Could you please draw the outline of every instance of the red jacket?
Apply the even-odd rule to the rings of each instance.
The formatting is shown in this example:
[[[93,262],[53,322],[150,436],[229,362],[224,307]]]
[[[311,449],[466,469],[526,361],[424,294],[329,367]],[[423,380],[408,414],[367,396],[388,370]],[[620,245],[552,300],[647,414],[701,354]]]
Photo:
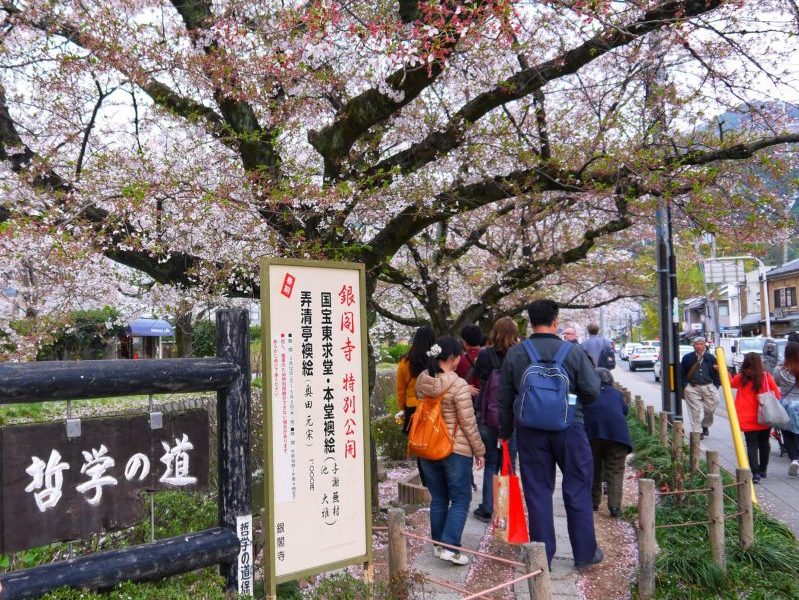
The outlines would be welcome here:
[[[472,368],[477,357],[481,349],[480,347],[474,347],[465,351],[463,355],[461,355],[460,361],[456,368],[456,373],[462,378],[466,380],[468,384],[473,386],[479,389],[479,380]],[[472,376],[466,378],[470,371],[472,371]]]
[[[735,406],[741,431],[751,431],[766,430],[770,428],[768,425],[762,425],[757,422],[758,402],[757,394],[765,392],[770,390],[774,392],[777,398],[781,398],[780,391],[773,378],[769,372],[764,371],[763,376],[763,380],[759,392],[755,393],[751,381],[742,387],[741,382],[742,375],[739,373],[734,376],[730,383],[731,387],[738,389],[735,399]]]

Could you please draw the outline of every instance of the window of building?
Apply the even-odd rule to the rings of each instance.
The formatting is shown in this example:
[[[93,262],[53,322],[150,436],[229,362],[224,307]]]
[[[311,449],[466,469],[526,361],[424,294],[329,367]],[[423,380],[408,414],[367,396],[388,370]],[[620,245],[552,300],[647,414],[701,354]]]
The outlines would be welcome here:
[[[775,289],[774,294],[775,308],[790,307],[797,306],[796,297],[796,287],[787,287]]]

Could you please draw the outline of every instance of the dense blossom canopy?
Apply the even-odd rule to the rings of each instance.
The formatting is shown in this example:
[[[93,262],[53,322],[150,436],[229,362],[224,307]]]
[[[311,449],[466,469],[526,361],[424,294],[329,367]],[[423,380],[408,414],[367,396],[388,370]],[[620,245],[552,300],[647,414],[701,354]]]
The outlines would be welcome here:
[[[745,175],[733,163],[773,148],[757,167],[780,174],[786,168],[777,151],[799,140],[774,98],[795,94],[797,9],[792,1],[656,0],[611,1],[509,0],[252,2],[248,0],[147,0],[81,1],[20,0],[3,3],[0,36],[0,291],[13,286],[29,317],[111,298],[176,314],[210,299],[256,296],[258,257],[268,255],[355,260],[366,264],[370,302],[380,295],[380,312],[408,320],[407,306],[442,309],[441,327],[517,312],[532,286],[558,283],[562,298],[579,303],[585,289],[630,287],[626,267],[660,198],[673,204],[676,217],[706,230],[737,226],[755,214],[764,225],[782,222],[785,206],[767,196],[741,192]],[[732,106],[742,115],[734,128],[710,119]],[[762,228],[736,232],[743,241],[758,241]],[[384,298],[391,287],[407,293]],[[592,299],[609,300],[613,290]]]

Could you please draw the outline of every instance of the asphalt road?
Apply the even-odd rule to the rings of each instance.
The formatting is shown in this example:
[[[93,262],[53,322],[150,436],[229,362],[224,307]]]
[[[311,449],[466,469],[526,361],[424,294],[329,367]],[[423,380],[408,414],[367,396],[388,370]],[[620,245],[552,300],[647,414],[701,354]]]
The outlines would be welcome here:
[[[785,522],[799,538],[799,478],[787,476],[789,463],[787,455],[780,457],[778,443],[772,439],[771,444],[772,450],[768,470],[768,478],[761,481],[755,488],[760,507],[773,516]],[[709,436],[701,442],[702,450],[715,450],[719,452],[721,466],[734,473],[738,466],[728,416],[723,398],[722,398]],[[651,368],[629,372],[627,362],[617,359],[617,367],[612,371],[615,379],[630,390],[633,395],[640,395],[647,405],[653,405],[658,413],[662,408],[660,385],[654,381],[653,372]],[[686,435],[691,430],[687,407],[683,402],[683,411]]]

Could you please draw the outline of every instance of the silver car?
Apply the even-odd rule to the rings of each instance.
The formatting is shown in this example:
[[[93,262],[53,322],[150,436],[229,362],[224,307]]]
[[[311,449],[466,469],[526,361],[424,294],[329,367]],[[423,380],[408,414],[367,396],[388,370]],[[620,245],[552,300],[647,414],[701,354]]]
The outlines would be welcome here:
[[[659,355],[657,361],[654,363],[653,368],[654,379],[657,383],[661,378],[661,372],[662,368],[660,356]],[[692,346],[688,345],[679,345],[679,357],[681,362],[683,357],[694,350]]]

